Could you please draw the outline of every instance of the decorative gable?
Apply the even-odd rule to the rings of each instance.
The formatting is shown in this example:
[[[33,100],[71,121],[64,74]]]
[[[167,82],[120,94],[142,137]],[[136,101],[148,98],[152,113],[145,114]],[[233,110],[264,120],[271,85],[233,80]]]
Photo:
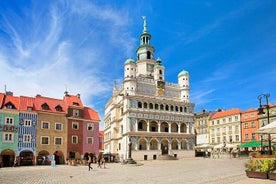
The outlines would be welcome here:
[[[16,109],[14,104],[10,102],[9,102],[5,104],[5,107],[8,109]]]
[[[62,111],[62,107],[59,105],[58,105],[55,107],[56,111],[61,112]]]
[[[49,105],[47,103],[43,103],[41,106],[43,110],[50,110]]]

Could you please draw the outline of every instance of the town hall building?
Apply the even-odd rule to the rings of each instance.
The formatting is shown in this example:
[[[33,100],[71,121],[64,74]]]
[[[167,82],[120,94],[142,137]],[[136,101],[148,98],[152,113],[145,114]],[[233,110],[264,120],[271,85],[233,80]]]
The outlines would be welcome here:
[[[132,59],[127,59],[124,64],[124,80],[120,87],[114,82],[113,92],[111,97],[105,107],[104,130],[104,147],[105,153],[116,154],[120,160],[129,158],[129,150],[131,147],[131,157],[135,160],[153,160],[166,155],[181,158],[194,154],[193,150],[195,145],[194,122],[194,104],[190,102],[190,77],[188,72],[183,70],[177,75],[178,83],[172,83],[165,81],[165,69],[160,58],[155,59],[155,48],[150,44],[151,36],[148,31],[145,17],[143,17],[144,21],[142,34],[140,36],[140,44],[136,51],[136,60]]]

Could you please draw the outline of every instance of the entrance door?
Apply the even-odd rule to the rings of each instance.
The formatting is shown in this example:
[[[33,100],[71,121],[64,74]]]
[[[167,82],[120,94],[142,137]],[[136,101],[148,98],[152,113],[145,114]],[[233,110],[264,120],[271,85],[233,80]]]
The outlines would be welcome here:
[[[167,155],[168,153],[168,145],[161,144],[162,155]]]

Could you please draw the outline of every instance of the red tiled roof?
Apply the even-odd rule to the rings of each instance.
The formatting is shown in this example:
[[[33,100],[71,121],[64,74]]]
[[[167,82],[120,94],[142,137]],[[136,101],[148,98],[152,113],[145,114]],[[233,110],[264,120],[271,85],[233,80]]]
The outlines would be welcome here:
[[[87,119],[99,122],[100,120],[98,113],[93,109],[89,107],[84,107],[84,119]]]
[[[2,107],[4,99],[4,95],[5,97],[4,93],[0,93],[0,109]]]
[[[72,107],[78,107],[83,108],[83,105],[81,100],[78,96],[70,95],[65,95],[64,99],[66,107],[66,108],[74,106]]]
[[[215,112],[211,117],[211,119],[215,119],[218,118],[229,116],[241,113],[243,112],[238,108],[232,108],[234,109],[227,110],[223,110],[219,112]]]
[[[19,110],[28,110],[28,107],[32,107],[34,109],[32,110],[36,110],[34,108],[35,99],[31,97],[21,96],[20,97],[20,101]]]
[[[18,110],[19,108],[19,97],[7,95],[5,95],[3,105],[2,107],[3,109],[7,109],[6,106],[9,102],[10,103],[14,105],[14,108]]]
[[[40,96],[42,95],[37,95],[35,99],[35,109],[38,111],[43,111],[59,113],[66,113],[66,110],[64,101],[62,100],[46,97]],[[42,108],[43,103],[44,104],[47,104],[49,106],[49,110],[46,110]],[[57,106],[61,106],[62,110],[63,111],[57,111],[56,108]]]

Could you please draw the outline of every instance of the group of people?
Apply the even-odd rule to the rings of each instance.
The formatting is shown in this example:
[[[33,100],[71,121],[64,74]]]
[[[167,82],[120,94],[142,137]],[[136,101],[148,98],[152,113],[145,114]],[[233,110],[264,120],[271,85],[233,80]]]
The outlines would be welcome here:
[[[102,165],[105,170],[106,168],[105,161],[105,157],[104,159],[103,155],[99,155],[97,160],[98,168],[102,168]],[[88,155],[88,171],[93,170],[92,166],[90,165],[93,163],[93,159],[91,155]]]

